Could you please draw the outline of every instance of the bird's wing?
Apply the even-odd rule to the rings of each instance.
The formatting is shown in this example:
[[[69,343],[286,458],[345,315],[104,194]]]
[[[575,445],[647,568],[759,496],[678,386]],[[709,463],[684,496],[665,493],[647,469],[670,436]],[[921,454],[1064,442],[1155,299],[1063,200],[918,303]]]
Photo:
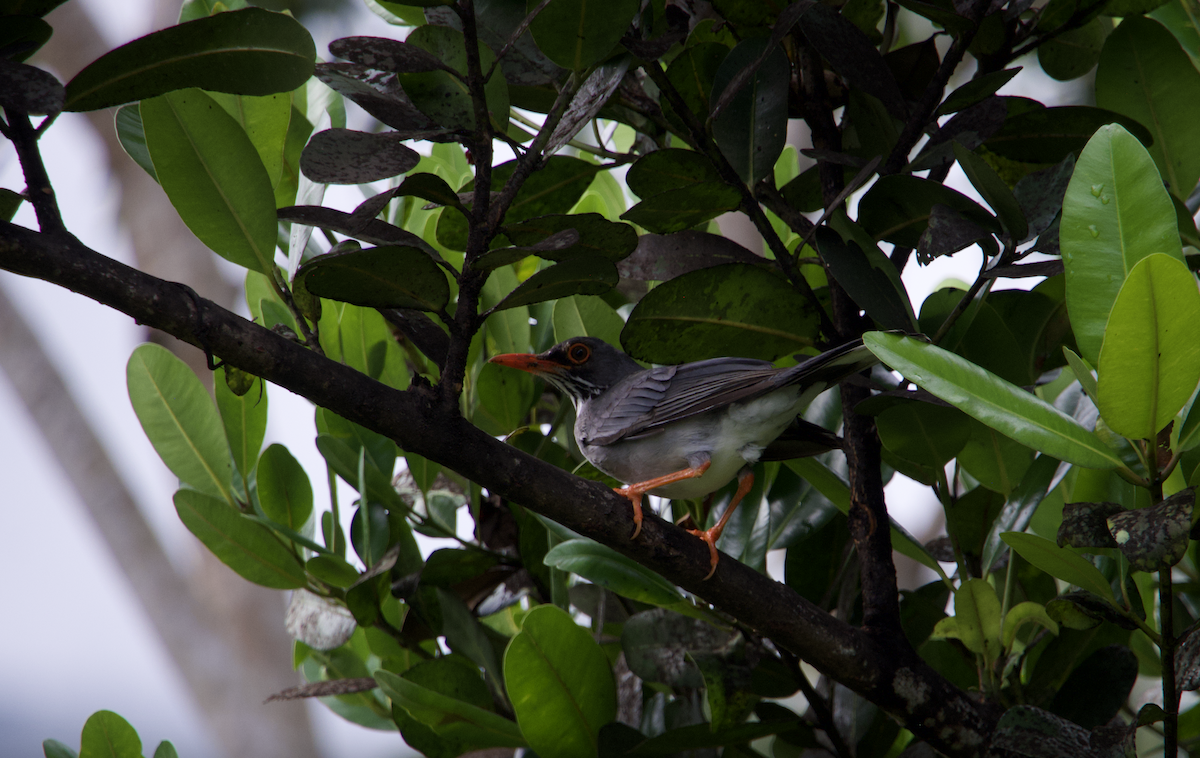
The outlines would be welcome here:
[[[830,350],[792,367],[780,369],[765,361],[743,358],[719,358],[675,366],[665,366],[630,376],[615,385],[590,407],[585,423],[579,428],[581,438],[592,444],[610,444],[618,440],[656,433],[664,425],[734,403],[746,400],[788,385],[815,385],[813,395],[831,386],[847,376],[872,366],[878,360],[857,340]]]
[[[615,385],[589,408],[587,423],[580,430],[582,437],[592,444],[609,444],[623,438],[647,434],[668,423],[693,416],[766,391],[774,387],[770,380],[781,371],[768,362],[741,358],[719,358],[678,366],[665,366],[631,376]]]

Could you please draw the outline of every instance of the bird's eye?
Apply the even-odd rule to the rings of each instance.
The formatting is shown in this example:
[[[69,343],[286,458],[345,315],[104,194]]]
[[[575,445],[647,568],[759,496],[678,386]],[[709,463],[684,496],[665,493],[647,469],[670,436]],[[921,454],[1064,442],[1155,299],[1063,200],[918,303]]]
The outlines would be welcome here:
[[[587,361],[590,357],[591,350],[586,344],[578,343],[569,348],[568,353],[568,357],[575,365],[581,365]]]

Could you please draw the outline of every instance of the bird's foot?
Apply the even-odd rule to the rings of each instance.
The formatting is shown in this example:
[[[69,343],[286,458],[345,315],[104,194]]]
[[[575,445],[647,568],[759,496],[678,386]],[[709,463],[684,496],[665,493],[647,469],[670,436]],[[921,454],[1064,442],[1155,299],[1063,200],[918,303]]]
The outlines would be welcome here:
[[[688,530],[690,534],[697,536],[707,544],[710,552],[711,569],[704,578],[705,581],[712,577],[715,572],[718,563],[719,555],[717,548],[715,544],[721,533],[721,528],[714,527],[708,530],[700,530],[696,529]]]
[[[641,502],[643,491],[629,486],[618,488],[614,488],[614,492],[628,499],[632,505],[635,528],[630,538],[631,540],[636,539],[639,534],[642,527],[643,516]]]

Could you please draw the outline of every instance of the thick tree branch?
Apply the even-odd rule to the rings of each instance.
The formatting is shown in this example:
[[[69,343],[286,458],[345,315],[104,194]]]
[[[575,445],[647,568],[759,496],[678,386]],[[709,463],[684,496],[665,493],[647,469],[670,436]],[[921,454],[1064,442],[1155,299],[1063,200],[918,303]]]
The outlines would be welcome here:
[[[400,446],[449,467],[495,493],[522,504],[645,565],[746,624],[899,718],[908,728],[948,756],[981,756],[1000,713],[996,706],[978,703],[930,669],[910,648],[885,645],[878,638],[830,616],[785,586],[727,556],[712,579],[704,581],[709,556],[704,544],[667,522],[648,514],[638,540],[628,540],[633,524],[628,501],[601,484],[587,481],[493,439],[455,413],[446,412],[429,388],[418,386],[403,392],[389,388],[350,368],[313,353],[202,298],[179,285],[152,277],[94,252],[67,235],[49,236],[7,223],[0,224],[0,268],[64,286],[215,354],[230,364],[257,375],[396,441]]]

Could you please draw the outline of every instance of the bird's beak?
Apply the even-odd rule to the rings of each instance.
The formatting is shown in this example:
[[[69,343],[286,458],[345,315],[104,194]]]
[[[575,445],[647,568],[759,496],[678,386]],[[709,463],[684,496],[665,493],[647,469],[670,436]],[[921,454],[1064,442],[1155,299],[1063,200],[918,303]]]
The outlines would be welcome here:
[[[534,354],[500,354],[491,358],[488,362],[527,372],[536,375],[542,375],[550,373],[560,373],[563,367],[556,362],[544,359]]]

